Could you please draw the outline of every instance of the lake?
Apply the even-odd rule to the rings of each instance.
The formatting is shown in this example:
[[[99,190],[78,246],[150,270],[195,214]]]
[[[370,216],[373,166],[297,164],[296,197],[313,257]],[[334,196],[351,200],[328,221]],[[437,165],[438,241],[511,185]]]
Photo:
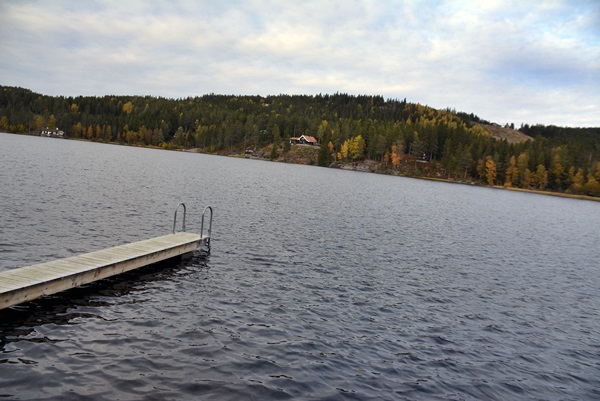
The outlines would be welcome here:
[[[170,233],[177,203],[188,204],[187,231],[199,232],[201,210],[208,205],[214,208],[212,254],[146,268],[0,312],[0,399],[88,400],[275,399],[314,400],[600,400],[600,203],[510,191],[316,167],[0,133],[0,269],[10,269]]]

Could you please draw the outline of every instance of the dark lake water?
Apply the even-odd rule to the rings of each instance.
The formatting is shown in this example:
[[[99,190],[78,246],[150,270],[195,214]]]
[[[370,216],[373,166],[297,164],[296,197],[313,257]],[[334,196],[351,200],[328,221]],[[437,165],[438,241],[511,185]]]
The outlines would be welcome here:
[[[170,233],[175,208],[180,201],[188,205],[187,231],[199,231],[201,209],[210,204],[215,212],[211,255],[144,269],[0,312],[0,399],[113,400],[273,400],[600,400],[600,203],[314,167],[53,139],[0,134],[0,269],[10,269]]]

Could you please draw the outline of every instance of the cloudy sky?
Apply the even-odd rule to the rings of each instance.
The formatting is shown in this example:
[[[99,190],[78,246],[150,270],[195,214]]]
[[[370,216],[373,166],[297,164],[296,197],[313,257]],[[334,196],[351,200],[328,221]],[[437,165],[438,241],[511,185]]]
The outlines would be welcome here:
[[[90,0],[0,0],[0,84],[24,87],[47,95],[147,95],[177,98],[211,93],[248,95],[341,93],[379,95],[442,108],[455,108],[501,124],[541,123],[568,126],[600,126],[600,0],[475,0],[471,1],[397,0],[186,0],[180,1]]]

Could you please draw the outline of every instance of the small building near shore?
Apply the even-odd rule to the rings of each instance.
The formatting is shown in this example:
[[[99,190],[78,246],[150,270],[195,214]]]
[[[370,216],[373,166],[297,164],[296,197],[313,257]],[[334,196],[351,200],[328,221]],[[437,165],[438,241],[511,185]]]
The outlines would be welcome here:
[[[294,137],[290,138],[290,144],[297,144],[314,145],[318,145],[318,143],[317,139],[312,136],[306,135],[302,135],[299,137]]]
[[[54,129],[45,128],[40,130],[40,136],[52,137],[59,138],[64,138],[64,133],[65,132],[59,129],[58,128]]]

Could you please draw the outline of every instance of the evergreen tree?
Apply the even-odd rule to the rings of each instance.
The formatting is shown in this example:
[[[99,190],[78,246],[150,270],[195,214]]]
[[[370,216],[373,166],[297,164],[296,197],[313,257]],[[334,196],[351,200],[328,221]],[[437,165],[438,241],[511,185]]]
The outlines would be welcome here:
[[[318,155],[317,163],[320,167],[321,166],[327,167],[328,166],[332,163],[333,159],[328,147],[324,142],[320,147]]]
[[[304,95],[250,96],[207,95],[182,99],[170,99],[147,96],[101,96],[55,97],[38,94],[23,88],[0,86],[0,130],[19,133],[37,132],[44,127],[60,127],[69,138],[180,148],[197,147],[206,152],[224,151],[238,153],[250,148],[277,158],[284,138],[283,151],[287,160],[289,136],[314,135],[326,149],[316,161],[321,165],[337,155],[343,161],[356,161],[366,158],[382,162],[383,170],[394,164],[401,171],[400,161],[407,152],[416,158],[430,161],[426,171],[462,179],[479,178],[482,182],[489,183],[487,157],[491,157],[497,170],[494,180],[508,186],[546,188],[551,190],[593,194],[600,178],[600,128],[574,128],[525,124],[519,130],[535,139],[510,145],[504,140],[493,140],[484,124],[490,124],[476,115],[447,110],[441,110],[397,100],[385,100],[379,96],[356,96],[344,94],[309,96]],[[423,173],[406,166],[414,175]]]

